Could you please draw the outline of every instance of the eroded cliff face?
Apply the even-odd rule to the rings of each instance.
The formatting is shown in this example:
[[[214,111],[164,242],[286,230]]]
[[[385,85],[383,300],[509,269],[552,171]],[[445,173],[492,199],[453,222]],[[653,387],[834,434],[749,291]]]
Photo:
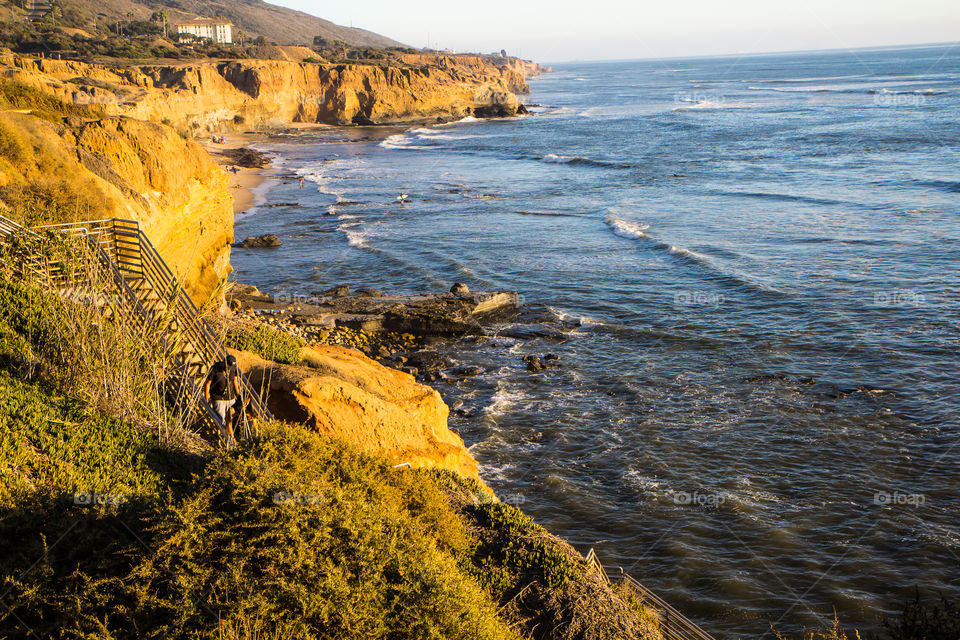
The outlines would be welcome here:
[[[349,348],[325,345],[304,348],[301,353],[305,366],[280,365],[246,352],[235,352],[240,366],[255,386],[266,390],[268,407],[276,418],[307,425],[322,434],[345,439],[364,450],[381,454],[397,464],[408,463],[413,467],[445,468],[479,480],[476,462],[467,450],[461,438],[447,427],[448,409],[436,390],[416,382],[413,376],[384,366]]]
[[[172,124],[194,132],[209,131],[227,126],[241,125],[245,128],[261,128],[298,123],[345,124],[381,124],[433,120],[450,120],[472,115],[513,115],[522,109],[516,94],[528,91],[527,76],[540,72],[539,65],[509,58],[407,54],[382,65],[362,64],[324,64],[277,60],[206,61],[172,65],[137,65],[111,68],[79,62],[29,59],[10,54],[0,56],[0,72],[5,77],[30,84],[72,103],[100,105],[107,113]]]
[[[59,200],[58,215],[69,215],[69,219],[125,218],[138,220],[163,258],[199,305],[211,298],[219,305],[219,283],[228,276],[233,211],[227,176],[198,144],[187,140],[167,126],[125,118],[111,117],[94,120],[70,119],[59,125],[22,113],[2,113],[0,119],[6,139],[19,146],[0,160],[0,202],[10,208],[24,191]],[[46,219],[39,222],[59,222],[67,220]]]

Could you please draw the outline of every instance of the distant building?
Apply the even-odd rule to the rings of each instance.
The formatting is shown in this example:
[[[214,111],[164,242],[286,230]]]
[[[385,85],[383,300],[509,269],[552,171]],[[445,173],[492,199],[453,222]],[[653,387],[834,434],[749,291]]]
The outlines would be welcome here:
[[[219,44],[232,44],[232,23],[224,19],[208,18],[196,18],[187,22],[180,23],[176,25],[178,34],[189,34],[199,38],[209,38]]]

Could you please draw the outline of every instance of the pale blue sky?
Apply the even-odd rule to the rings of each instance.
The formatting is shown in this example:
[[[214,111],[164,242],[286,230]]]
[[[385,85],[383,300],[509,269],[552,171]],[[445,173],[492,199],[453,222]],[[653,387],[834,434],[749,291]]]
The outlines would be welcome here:
[[[666,57],[937,42],[960,40],[960,0],[667,0],[656,2],[612,0],[520,0],[513,2],[442,2],[419,0],[351,0],[323,5],[312,0],[271,0],[343,24],[365,28],[417,47],[427,46],[485,52],[500,50],[545,62],[573,60]]]

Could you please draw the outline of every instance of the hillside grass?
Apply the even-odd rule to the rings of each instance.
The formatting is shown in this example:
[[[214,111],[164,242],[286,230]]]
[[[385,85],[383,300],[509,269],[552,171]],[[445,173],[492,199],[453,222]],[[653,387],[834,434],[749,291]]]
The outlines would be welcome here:
[[[252,330],[241,328],[231,329],[227,334],[225,340],[226,346],[235,349],[254,353],[265,359],[284,364],[297,364],[300,360],[300,351],[306,344],[303,340],[290,334],[273,329],[263,324]]]
[[[61,496],[82,501],[95,495],[121,494],[127,496],[157,495],[164,482],[162,476],[147,465],[154,446],[153,438],[110,417],[91,411],[88,405],[77,399],[63,394],[49,384],[16,379],[8,371],[0,371],[0,506],[9,507],[42,496]]]
[[[95,117],[102,114],[99,110],[92,106],[67,103],[54,96],[29,85],[9,80],[1,80],[0,85],[0,110],[31,110],[33,114],[46,120],[55,122],[64,117]]]
[[[65,146],[61,134],[69,122],[79,127],[84,119],[98,117],[101,113],[91,106],[67,104],[55,97],[23,84],[0,79],[0,141],[0,214],[25,224],[57,223],[85,219],[106,208],[107,203],[104,191],[94,178]]]
[[[480,484],[449,471],[396,469],[384,459],[297,425],[270,422],[260,425],[260,435],[233,450],[193,453],[177,438],[159,437],[154,404],[166,398],[138,380],[160,377],[151,351],[131,348],[143,335],[136,326],[103,316],[87,299],[63,299],[20,277],[9,256],[0,251],[0,589],[8,608],[0,610],[0,637],[195,638],[266,638],[513,639],[597,640],[637,638],[640,626],[629,607],[586,575],[583,558],[514,507],[494,502]]]

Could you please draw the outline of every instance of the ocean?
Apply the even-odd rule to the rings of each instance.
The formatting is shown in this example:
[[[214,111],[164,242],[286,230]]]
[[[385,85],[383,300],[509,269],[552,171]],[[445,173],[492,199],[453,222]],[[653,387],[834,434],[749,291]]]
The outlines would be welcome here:
[[[235,279],[273,292],[311,294],[341,283],[399,292],[444,291],[458,281],[475,290],[517,290],[526,304],[521,318],[490,329],[490,339],[440,347],[455,362],[483,367],[483,375],[436,387],[459,410],[450,416],[495,491],[584,552],[593,547],[604,563],[627,571],[720,638],[756,638],[829,624],[835,611],[844,625],[869,630],[913,595],[960,597],[960,158],[960,45],[754,56],[562,64],[531,82],[531,116],[415,127],[328,129],[275,137],[257,148],[274,155],[280,176],[263,184],[257,207],[236,219],[237,237],[275,232],[285,243],[274,251],[234,249]],[[559,367],[530,374],[521,359],[528,354],[559,356]]]

